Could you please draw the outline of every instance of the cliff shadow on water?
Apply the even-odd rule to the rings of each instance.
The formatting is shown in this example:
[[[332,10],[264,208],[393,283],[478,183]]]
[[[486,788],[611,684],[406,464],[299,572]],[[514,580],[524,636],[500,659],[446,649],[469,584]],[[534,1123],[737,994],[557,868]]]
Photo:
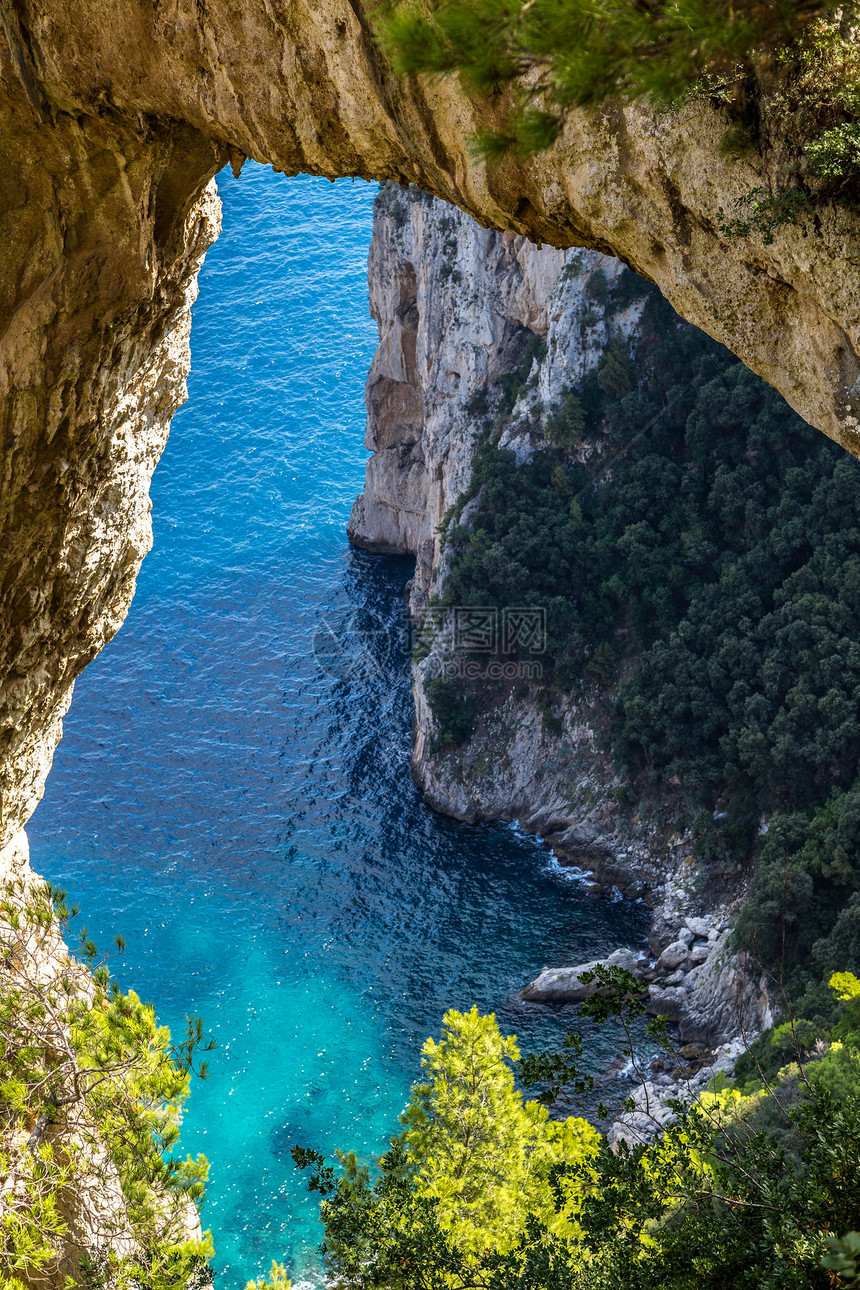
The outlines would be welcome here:
[[[219,1285],[234,1287],[286,1255],[295,1275],[314,1274],[317,1212],[288,1154],[294,1142],[375,1150],[393,1129],[418,1065],[420,1045],[450,1006],[495,1011],[502,1029],[520,1035],[526,1047],[550,1045],[571,1022],[571,1012],[526,1004],[516,994],[543,966],[583,960],[645,936],[642,907],[594,901],[537,840],[500,825],[467,826],[437,815],[421,802],[408,772],[411,712],[402,598],[413,561],[350,550],[343,534],[364,469],[362,388],[377,336],[367,315],[365,273],[373,191],[361,185],[279,177],[250,165],[239,179],[220,177],[225,232],[206,261],[194,314],[191,390],[153,484],[155,543],[125,628],[80,680],[44,802],[31,827],[35,867],[78,899],[98,943],[122,932],[128,948],[114,967],[123,986],[136,988],[178,1035],[192,1006],[218,1041],[208,1082],[195,1084],[183,1128],[182,1149],[209,1156],[212,1175],[202,1221],[213,1229]]]

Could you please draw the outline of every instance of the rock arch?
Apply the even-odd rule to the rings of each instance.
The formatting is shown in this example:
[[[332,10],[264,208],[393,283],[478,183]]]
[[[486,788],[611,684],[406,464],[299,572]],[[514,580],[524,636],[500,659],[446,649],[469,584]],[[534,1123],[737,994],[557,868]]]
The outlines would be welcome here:
[[[173,413],[184,397],[189,316],[198,267],[218,228],[218,205],[210,180],[222,165],[249,156],[287,172],[409,181],[461,206],[485,224],[560,246],[586,245],[615,254],[656,282],[680,313],[728,345],[811,422],[859,455],[860,220],[833,207],[779,230],[771,247],[754,237],[727,243],[719,223],[739,195],[770,180],[762,168],[721,157],[717,148],[727,121],[709,104],[695,103],[659,120],[639,106],[573,116],[552,152],[488,172],[469,153],[469,137],[490,109],[469,101],[455,84],[393,80],[374,49],[362,0],[0,0],[0,134],[4,175],[0,193],[0,480],[0,848],[18,834],[41,794],[75,677],[118,628],[128,609],[139,565],[150,543],[148,486]]]

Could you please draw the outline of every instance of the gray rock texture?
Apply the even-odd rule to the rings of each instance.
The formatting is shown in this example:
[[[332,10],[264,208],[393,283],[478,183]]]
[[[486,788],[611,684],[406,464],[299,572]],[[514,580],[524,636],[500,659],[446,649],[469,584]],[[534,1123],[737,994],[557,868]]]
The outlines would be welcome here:
[[[641,957],[630,949],[619,949],[603,959],[594,960],[574,967],[562,968],[545,968],[538,977],[521,991],[521,996],[525,1001],[551,1003],[562,1003],[579,1001],[593,997],[598,992],[599,984],[595,981],[582,982],[581,977],[599,967],[619,967],[637,976],[641,974],[642,963]]]
[[[563,252],[547,246],[541,250],[521,236],[492,233],[456,208],[428,197],[408,196],[392,184],[378,196],[368,270],[370,309],[379,326],[380,342],[366,383],[367,427],[365,445],[375,453],[367,468],[364,492],[355,502],[348,532],[353,543],[384,553],[412,553],[419,557],[413,603],[421,604],[439,555],[438,525],[469,481],[473,453],[474,399],[516,366],[531,335],[564,337],[541,367],[538,398],[577,382],[599,359],[608,329],[603,319],[584,329],[572,315],[584,312],[584,286],[596,268],[616,279],[623,265],[595,252]],[[569,291],[559,282],[566,271]]]
[[[623,1140],[631,1146],[652,1142],[674,1120],[675,1114],[669,1103],[690,1103],[706,1089],[715,1076],[721,1073],[730,1074],[738,1057],[743,1050],[743,1041],[737,1039],[721,1045],[703,1062],[696,1062],[684,1069],[680,1067],[670,1072],[654,1072],[631,1093],[633,1108],[620,1114],[609,1127],[606,1138],[613,1149]]]
[[[502,441],[525,458],[540,441],[542,417],[599,362],[613,328],[634,337],[643,305],[640,297],[609,319],[589,289],[596,274],[614,282],[624,270],[618,261],[598,253],[539,249],[513,235],[492,233],[440,201],[388,189],[377,201],[369,268],[371,304],[381,337],[367,382],[368,446],[375,451],[367,467],[365,491],[352,509],[351,539],[374,550],[411,552],[418,556],[410,606],[420,616],[432,589],[444,584],[445,564],[437,526],[469,480],[480,406],[496,407],[502,376],[516,367],[529,337],[538,336],[546,345],[511,413]],[[702,909],[690,857],[691,837],[657,825],[648,814],[619,809],[620,780],[602,749],[606,707],[588,695],[559,699],[553,729],[544,722],[534,686],[524,694],[507,685],[483,709],[473,737],[457,750],[433,751],[434,724],[424,684],[450,656],[450,623],[444,624],[428,656],[414,667],[413,775],[427,801],[438,810],[463,820],[516,819],[525,830],[543,835],[561,861],[590,873],[595,889],[648,898],[654,912],[649,944],[655,960],[647,972],[650,1010],[667,1013],[684,1038],[713,1044],[758,1032],[771,1020],[766,989],[727,948],[732,911]],[[584,967],[552,966],[524,991],[524,998],[569,999],[585,997],[577,978]]]
[[[846,208],[823,205],[778,229],[770,246],[759,235],[728,239],[720,227],[751,188],[780,191],[790,159],[762,105],[763,149],[739,161],[723,155],[719,145],[730,122],[727,108],[702,98],[661,117],[637,105],[573,113],[554,149],[531,159],[509,159],[490,172],[469,146],[477,128],[498,124],[506,104],[473,102],[456,79],[396,79],[374,45],[369,4],[356,0],[170,0],[3,0],[0,9],[0,131],[5,171],[0,203],[0,445],[0,841],[12,837],[39,798],[75,676],[122,622],[148,538],[148,478],[182,388],[181,334],[195,268],[215,225],[200,197],[221,165],[251,156],[290,174],[351,175],[413,183],[464,208],[483,225],[563,248],[578,245],[616,254],[658,285],[680,313],[730,346],[808,419],[853,451],[858,449],[860,306],[857,273],[860,219]],[[413,540],[420,525],[406,504],[388,536],[393,544]],[[382,470],[377,499],[387,498]]]

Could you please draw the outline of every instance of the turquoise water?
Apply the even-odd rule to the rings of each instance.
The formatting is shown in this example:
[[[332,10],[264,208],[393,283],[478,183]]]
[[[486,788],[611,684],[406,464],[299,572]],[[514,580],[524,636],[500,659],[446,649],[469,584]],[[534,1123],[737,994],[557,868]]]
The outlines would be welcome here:
[[[418,798],[408,772],[410,701],[401,643],[402,597],[411,562],[351,550],[344,537],[349,508],[363,478],[363,383],[377,338],[367,307],[365,269],[374,191],[369,185],[282,177],[250,164],[239,180],[221,175],[225,231],[205,262],[193,320],[190,401],[178,415],[152,486],[155,548],[145,562],[127,624],[80,680],[43,803],[29,829],[34,865],[78,900],[98,941],[123,933],[128,949],[113,967],[123,986],[136,988],[178,1032],[188,1011],[200,1011],[218,1044],[209,1081],[194,1085],[182,1146],[210,1157],[211,1180],[204,1220],[214,1234],[219,1285],[229,1290],[285,1258],[295,1275],[316,1280],[317,1211],[288,1155],[293,1143],[378,1150],[393,1129],[417,1070],[421,1043],[449,1006],[489,1009],[530,1047],[552,1042],[571,1022],[570,1014],[521,1003],[515,993],[541,966],[590,957],[643,934],[643,910],[590,900],[536,841],[503,826],[472,828],[433,814]]]

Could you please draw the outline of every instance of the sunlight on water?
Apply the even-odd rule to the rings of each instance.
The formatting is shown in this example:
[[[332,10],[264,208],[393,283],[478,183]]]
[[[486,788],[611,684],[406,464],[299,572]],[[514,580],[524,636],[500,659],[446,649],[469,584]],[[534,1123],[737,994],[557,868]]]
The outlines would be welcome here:
[[[77,899],[101,944],[122,932],[128,948],[115,969],[123,985],[136,988],[178,1033],[187,1012],[199,1010],[218,1042],[209,1082],[194,1084],[182,1147],[209,1155],[212,1176],[203,1222],[214,1230],[219,1285],[230,1290],[285,1258],[295,1275],[318,1280],[316,1206],[291,1164],[292,1144],[379,1150],[392,1131],[416,1073],[421,1044],[450,1005],[496,1011],[502,1027],[534,1046],[553,1041],[570,1023],[570,1014],[521,1003],[516,992],[544,965],[582,960],[643,934],[642,911],[590,900],[537,842],[506,826],[473,828],[435,815],[419,801],[408,774],[410,699],[399,629],[410,562],[351,550],[344,537],[349,508],[363,478],[363,385],[377,333],[367,313],[366,262],[374,189],[365,184],[286,178],[249,163],[240,180],[221,175],[225,231],[204,264],[193,322],[190,401],[177,417],[153,486],[155,549],[146,560],[128,623],[79,682],[45,797],[30,828],[34,866]],[[312,647],[330,622],[346,654],[319,667]]]

